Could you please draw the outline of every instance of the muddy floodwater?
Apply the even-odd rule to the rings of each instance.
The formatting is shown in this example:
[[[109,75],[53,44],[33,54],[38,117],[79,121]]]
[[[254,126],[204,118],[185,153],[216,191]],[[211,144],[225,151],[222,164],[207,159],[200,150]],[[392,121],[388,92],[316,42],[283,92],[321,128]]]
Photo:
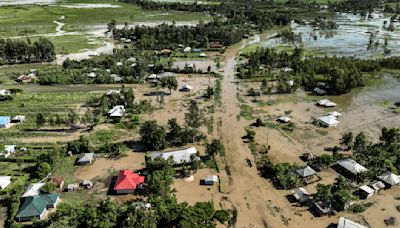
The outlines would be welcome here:
[[[375,58],[384,56],[384,50],[385,36],[388,41],[387,45],[387,49],[391,50],[391,55],[400,55],[400,32],[398,29],[400,22],[393,22],[394,27],[394,31],[388,31],[388,27],[390,23],[390,18],[383,15],[375,13],[371,14],[371,18],[364,18],[359,15],[355,15],[348,13],[337,13],[335,20],[339,27],[336,29],[323,30],[309,25],[301,25],[293,22],[291,26],[294,32],[301,35],[301,41],[294,44],[284,42],[279,38],[275,37],[266,40],[262,42],[262,46],[267,47],[274,47],[287,48],[296,46],[301,47],[309,53],[313,55],[344,56],[353,56],[359,58]],[[374,34],[374,46],[368,50],[368,46],[371,34]],[[379,45],[375,46],[376,42]]]
[[[34,4],[48,4],[53,3],[56,1],[54,0],[0,0],[0,6],[5,5],[17,5]]]

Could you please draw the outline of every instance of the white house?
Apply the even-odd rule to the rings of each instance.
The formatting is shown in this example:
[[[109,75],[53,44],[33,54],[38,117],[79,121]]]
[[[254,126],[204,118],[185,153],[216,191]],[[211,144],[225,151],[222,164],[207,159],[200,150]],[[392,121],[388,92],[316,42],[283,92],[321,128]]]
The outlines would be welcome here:
[[[355,222],[343,217],[340,217],[339,222],[337,226],[337,228],[367,228],[367,227]]]
[[[290,122],[291,119],[289,117],[285,116],[279,116],[277,119],[278,122],[282,123],[286,123]]]
[[[388,171],[376,177],[385,183],[390,187],[392,187],[400,184],[400,178],[399,176]]]
[[[197,153],[197,151],[195,147],[191,147],[191,148],[180,150],[175,151],[159,152],[152,152],[150,155],[151,159],[153,160],[159,157],[160,157],[166,160],[170,157],[172,157],[175,164],[181,164],[185,162],[189,163],[190,162],[192,161],[191,158],[193,154],[195,156]]]
[[[335,117],[331,116],[323,116],[318,119],[318,121],[322,126],[327,127],[336,127],[339,123],[339,122]]]
[[[0,189],[4,189],[11,184],[11,176],[0,176]]]
[[[321,99],[323,100],[319,100],[317,103],[317,105],[325,107],[335,107],[337,104],[327,99]]]
[[[22,115],[19,115],[12,117],[11,120],[12,123],[23,123],[26,119],[26,117]]]
[[[40,189],[46,184],[44,183],[40,182],[38,183],[34,183],[30,184],[25,192],[21,197],[24,198],[32,196],[36,196],[40,194]]]
[[[336,111],[331,112],[327,113],[327,116],[332,116],[336,118],[340,117],[341,115],[342,117],[342,114]]]
[[[371,197],[375,194],[375,190],[372,188],[366,185],[362,185],[364,186],[359,187],[360,194],[366,199]]]
[[[1,156],[3,156],[5,158],[9,157],[11,154],[15,153],[16,149],[16,145],[6,145],[4,146],[4,150],[1,154]]]
[[[125,109],[123,105],[117,105],[115,106],[111,109],[108,111],[108,116],[112,118],[115,117],[122,117],[124,115],[125,111]]]

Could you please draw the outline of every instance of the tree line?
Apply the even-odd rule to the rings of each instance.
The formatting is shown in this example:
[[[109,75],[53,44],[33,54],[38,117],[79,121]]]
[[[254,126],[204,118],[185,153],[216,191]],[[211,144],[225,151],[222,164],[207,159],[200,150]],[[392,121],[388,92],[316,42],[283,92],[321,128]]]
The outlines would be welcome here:
[[[27,63],[48,62],[53,61],[56,57],[54,44],[47,38],[39,38],[38,40],[32,43],[29,38],[25,41],[20,39],[0,39],[0,65],[5,64],[18,64]]]

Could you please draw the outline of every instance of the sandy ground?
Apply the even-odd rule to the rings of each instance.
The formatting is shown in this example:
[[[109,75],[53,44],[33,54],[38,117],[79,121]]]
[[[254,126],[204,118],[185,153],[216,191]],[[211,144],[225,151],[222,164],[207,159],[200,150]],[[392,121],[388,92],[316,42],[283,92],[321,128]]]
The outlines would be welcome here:
[[[93,179],[97,177],[103,177],[108,175],[114,171],[118,171],[122,169],[129,169],[133,170],[143,168],[144,158],[144,153],[135,152],[129,151],[131,152],[127,152],[127,156],[121,158],[116,160],[111,159],[103,158],[96,159],[92,165],[82,166],[75,172],[74,177],[80,180],[89,180]]]

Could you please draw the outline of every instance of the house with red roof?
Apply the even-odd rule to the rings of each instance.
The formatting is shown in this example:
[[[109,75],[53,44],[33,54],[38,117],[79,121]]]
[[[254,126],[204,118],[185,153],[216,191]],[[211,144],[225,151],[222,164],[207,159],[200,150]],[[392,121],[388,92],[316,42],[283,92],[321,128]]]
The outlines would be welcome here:
[[[143,187],[144,179],[145,177],[133,172],[130,170],[120,170],[118,177],[114,186],[114,191],[118,194],[125,194],[134,193],[138,189],[142,189]]]

